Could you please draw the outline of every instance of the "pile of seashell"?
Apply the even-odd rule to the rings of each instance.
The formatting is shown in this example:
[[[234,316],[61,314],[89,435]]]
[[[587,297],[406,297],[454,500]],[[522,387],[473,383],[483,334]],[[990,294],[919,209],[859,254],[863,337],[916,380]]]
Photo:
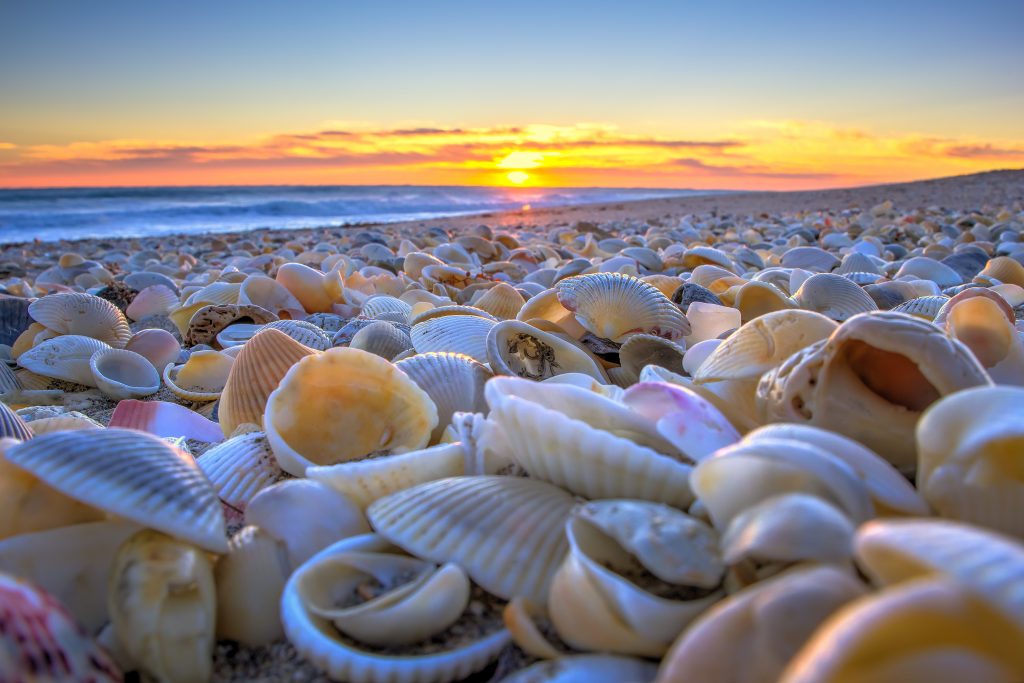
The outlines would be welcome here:
[[[896,211],[889,202],[868,210],[776,216],[698,216],[654,223],[529,227],[499,234],[484,225],[460,235],[433,228],[411,237],[381,229],[196,239],[156,238],[59,254],[40,245],[4,250],[0,286],[0,680],[122,680],[122,671],[169,683],[285,676],[278,672],[233,671],[217,643],[234,642],[236,651],[288,642],[311,672],[337,681],[435,683],[464,680],[800,683],[1024,681],[1024,230],[1024,212]]]

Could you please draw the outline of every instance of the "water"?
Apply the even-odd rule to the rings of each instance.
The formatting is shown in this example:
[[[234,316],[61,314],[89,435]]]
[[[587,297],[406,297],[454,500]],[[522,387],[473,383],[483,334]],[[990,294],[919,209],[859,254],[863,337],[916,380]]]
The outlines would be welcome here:
[[[222,232],[259,228],[297,228],[411,220],[518,209],[527,203],[533,208],[704,194],[708,191],[641,189],[575,188],[512,188],[409,186],[268,186],[260,187],[183,187],[46,189],[38,190],[0,190],[0,243],[43,240]]]

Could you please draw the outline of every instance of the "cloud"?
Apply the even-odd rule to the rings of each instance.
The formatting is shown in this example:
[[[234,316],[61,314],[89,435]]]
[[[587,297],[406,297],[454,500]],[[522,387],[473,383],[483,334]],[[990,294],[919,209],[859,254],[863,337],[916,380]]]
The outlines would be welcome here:
[[[675,164],[696,171],[719,177],[736,177],[780,179],[827,180],[837,178],[840,174],[829,172],[808,172],[773,170],[761,166],[745,165],[733,166],[712,164],[693,158],[676,159]]]
[[[5,142],[0,141],[0,150],[12,150],[17,148],[16,144]]]

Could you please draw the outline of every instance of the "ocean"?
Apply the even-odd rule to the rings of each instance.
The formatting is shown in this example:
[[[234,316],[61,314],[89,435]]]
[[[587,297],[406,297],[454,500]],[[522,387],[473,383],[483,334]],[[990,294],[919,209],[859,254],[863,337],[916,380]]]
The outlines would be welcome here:
[[[648,189],[582,188],[509,188],[440,186],[227,186],[223,187],[167,187],[0,190],[0,243],[102,237],[144,236],[177,233],[210,233],[261,228],[294,229],[298,228],[412,220],[516,209],[526,205],[536,208],[705,194],[709,191]]]

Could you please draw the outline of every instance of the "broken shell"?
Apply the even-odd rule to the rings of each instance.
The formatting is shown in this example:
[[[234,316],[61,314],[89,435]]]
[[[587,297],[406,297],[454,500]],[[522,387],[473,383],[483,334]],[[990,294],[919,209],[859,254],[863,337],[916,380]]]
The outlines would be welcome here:
[[[212,401],[218,399],[226,384],[235,359],[223,353],[212,350],[203,350],[192,353],[184,364],[166,366],[163,373],[163,378],[167,388],[182,398],[191,401]]]
[[[110,348],[98,351],[90,358],[90,367],[93,377],[93,383],[105,395],[116,400],[138,398],[151,395],[160,389],[160,376],[150,361],[141,355],[125,349]]]
[[[89,361],[96,352],[112,348],[102,341],[81,335],[63,335],[45,341],[27,350],[18,357],[19,366],[39,375],[95,387],[95,382]]]
[[[829,273],[820,273],[807,278],[793,296],[793,300],[803,309],[818,312],[833,320],[842,322],[860,313],[879,309],[869,295],[860,287],[845,277]]]
[[[244,512],[248,504],[257,493],[284,478],[284,473],[278,465],[263,432],[256,431],[233,437],[208,450],[196,460],[197,464],[209,480],[221,500],[236,510]]]
[[[50,330],[62,335],[78,335],[93,338],[116,348],[122,348],[131,336],[131,332],[124,314],[110,302],[90,294],[70,292],[54,294],[42,297],[31,304],[28,309],[29,316]]]
[[[413,325],[410,334],[416,353],[447,352],[464,354],[481,363],[487,363],[487,340],[490,330],[496,323],[488,319],[473,315],[460,315],[462,314],[431,318]]]
[[[434,402],[438,415],[438,422],[431,434],[430,442],[437,442],[456,412],[485,412],[484,385],[493,374],[485,366],[466,355],[451,353],[426,353],[415,355],[395,363],[395,367],[407,374]]]
[[[291,368],[268,399],[264,419],[264,427],[274,453],[284,470],[296,476],[303,476],[307,466],[332,464],[361,458],[375,451],[386,450],[398,453],[425,447],[437,422],[437,410],[429,396],[406,375],[386,360],[367,352],[348,348],[334,348],[320,354],[302,359]]]
[[[586,330],[599,337],[621,343],[632,334],[647,333],[673,340],[680,339],[690,333],[690,325],[682,311],[657,289],[635,277],[617,273],[598,273],[571,277],[560,281],[556,286],[557,298],[564,308],[574,313],[576,319]]]
[[[143,431],[161,437],[194,439],[206,442],[217,442],[222,440],[223,436],[217,424],[196,412],[175,403],[160,401],[144,401],[129,399],[118,402],[107,426]]]
[[[178,296],[174,291],[163,285],[154,285],[141,290],[127,307],[125,313],[130,320],[139,321],[158,315],[166,315],[172,307],[178,304]]]
[[[187,328],[183,336],[185,344],[190,347],[201,344],[212,345],[216,339],[217,335],[230,325],[241,323],[247,323],[261,325],[277,320],[277,316],[271,312],[254,305],[222,304],[204,306],[196,311],[189,320]]]
[[[738,441],[741,437],[725,416],[706,400],[687,388],[662,382],[642,382],[627,389],[621,400],[634,412],[656,423],[657,432],[675,446],[685,457],[694,462],[704,459],[719,449]]]
[[[571,343],[555,335],[538,329],[526,323],[515,320],[504,320],[490,328],[486,341],[487,359],[493,372],[503,375],[510,375],[536,380],[546,379],[560,374],[573,372],[586,374],[599,381],[606,381],[607,377],[596,362],[583,350]]]
[[[143,329],[134,334],[126,344],[125,350],[134,352],[144,357],[159,371],[177,360],[181,352],[181,348],[176,338],[171,333],[161,329]]]
[[[260,325],[247,323],[234,323],[222,329],[216,336],[216,344],[225,350],[242,345],[254,336],[264,326]]]
[[[284,287],[300,302],[303,309],[309,313],[330,312],[334,297],[328,294],[326,278],[324,274],[300,263],[285,263],[278,268],[276,275],[276,281]]]
[[[23,441],[32,438],[33,432],[26,422],[16,413],[9,408],[6,403],[0,402],[0,438],[11,438]]]

